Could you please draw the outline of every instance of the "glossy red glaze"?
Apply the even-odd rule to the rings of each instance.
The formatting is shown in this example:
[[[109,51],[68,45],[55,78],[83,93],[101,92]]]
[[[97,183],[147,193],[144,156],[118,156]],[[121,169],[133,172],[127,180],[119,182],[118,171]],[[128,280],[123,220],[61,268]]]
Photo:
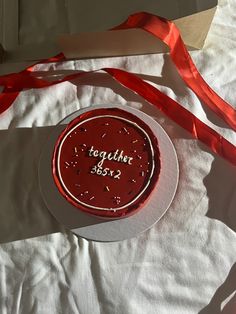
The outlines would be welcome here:
[[[113,108],[105,108],[103,109],[94,109],[82,114],[71,122],[60,135],[55,146],[52,163],[54,180],[61,194],[72,204],[77,208],[88,213],[102,217],[109,218],[119,218],[127,216],[140,209],[149,196],[156,184],[158,180],[160,169],[160,155],[157,140],[150,128],[136,116],[124,110]]]

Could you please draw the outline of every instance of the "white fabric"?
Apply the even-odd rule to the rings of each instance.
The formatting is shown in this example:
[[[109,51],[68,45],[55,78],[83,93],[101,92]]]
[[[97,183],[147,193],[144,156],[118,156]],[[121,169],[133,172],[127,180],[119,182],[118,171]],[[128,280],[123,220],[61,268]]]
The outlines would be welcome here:
[[[104,314],[157,314],[236,313],[236,212],[236,168],[217,156],[150,105],[131,92],[126,90],[104,74],[99,73],[86,79],[80,84],[67,82],[47,89],[22,92],[11,108],[0,117],[0,242],[0,313],[26,314],[30,313],[51,314],[55,313]],[[58,224],[48,211],[41,197],[37,179],[37,167],[41,149],[54,125],[71,112],[87,106],[111,103],[137,107],[154,117],[163,127],[172,139],[178,154],[180,169],[180,179],[176,197],[163,219],[148,231],[132,239],[116,243],[98,243],[79,238]],[[182,82],[170,61],[168,54],[85,60],[55,65],[41,65],[36,68],[41,71],[52,70],[60,71],[97,69],[104,66],[121,68],[138,73],[185,106],[236,144],[236,136],[210,112]],[[221,0],[204,48],[191,54],[198,68],[208,83],[224,98],[235,106],[236,56],[236,0]]]

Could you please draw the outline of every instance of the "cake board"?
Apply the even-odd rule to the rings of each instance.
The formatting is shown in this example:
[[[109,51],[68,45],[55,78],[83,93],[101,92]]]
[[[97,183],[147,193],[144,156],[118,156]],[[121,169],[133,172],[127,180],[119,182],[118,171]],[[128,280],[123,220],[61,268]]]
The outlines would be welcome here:
[[[169,207],[174,197],[178,183],[179,173],[178,162],[176,152],[172,142],[161,126],[152,118],[141,111],[128,106],[116,105],[98,105],[81,109],[68,116],[59,123],[53,130],[43,148],[40,159],[38,171],[39,175],[39,184],[42,196],[49,210],[59,223],[63,224],[67,228],[77,235],[90,240],[106,242],[119,241],[134,237],[150,228],[161,219]],[[131,216],[120,219],[111,219],[107,220],[87,214],[77,209],[72,205],[61,195],[56,186],[53,179],[51,167],[51,163],[54,146],[58,137],[68,123],[81,114],[92,109],[105,108],[113,108],[113,107],[128,111],[144,121],[152,130],[158,140],[161,157],[161,170],[158,182],[150,197],[141,210]]]

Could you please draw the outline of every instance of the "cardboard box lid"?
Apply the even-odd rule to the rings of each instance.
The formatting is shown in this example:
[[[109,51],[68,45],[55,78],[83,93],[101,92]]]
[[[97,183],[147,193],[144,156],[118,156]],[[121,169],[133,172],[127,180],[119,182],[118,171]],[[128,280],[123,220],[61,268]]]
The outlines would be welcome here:
[[[59,45],[67,58],[103,57],[108,56],[132,55],[139,54],[163,52],[168,51],[168,48],[159,40],[152,35],[140,29],[130,29],[128,30],[122,30],[99,32],[87,32],[76,34],[67,34],[59,37]],[[203,45],[216,9],[214,8],[208,10],[178,19],[174,21],[181,33],[182,38],[189,49],[200,49]]]
[[[70,0],[68,3],[68,14],[70,33],[104,31],[109,29],[123,22],[131,13],[144,11],[152,13],[156,15],[164,17],[171,20],[175,20],[187,16],[203,11],[216,7],[217,3],[217,0],[146,0],[137,0],[133,1],[129,0],[122,0],[118,1],[114,0],[101,0],[97,1],[91,0]]]
[[[148,0],[134,0],[136,1],[124,0],[117,1],[113,0],[105,0],[95,1],[89,0],[85,1],[81,0],[53,0],[47,1],[29,0],[0,0],[0,32],[0,42],[6,51],[5,56],[8,61],[37,60],[60,52],[60,48],[56,44],[56,39],[58,35],[64,33],[69,34],[87,31],[103,31],[110,28],[126,19],[129,14],[139,11],[148,11],[158,15],[164,16],[170,19],[189,16],[189,14],[199,12],[216,6],[218,0]],[[212,15],[206,16],[206,31],[208,31],[208,26],[207,17],[211,23]],[[137,53],[145,53],[145,51],[137,51]],[[199,33],[199,27],[194,31]],[[186,20],[182,23],[189,23]]]

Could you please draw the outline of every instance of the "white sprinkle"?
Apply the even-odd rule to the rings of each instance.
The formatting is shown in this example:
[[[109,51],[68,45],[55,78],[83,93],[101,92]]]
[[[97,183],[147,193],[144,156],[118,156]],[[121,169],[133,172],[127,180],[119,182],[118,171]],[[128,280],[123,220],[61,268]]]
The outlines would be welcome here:
[[[139,155],[137,155],[138,160],[139,159],[141,159],[143,158]]]
[[[88,194],[88,191],[85,191],[84,194]]]
[[[141,173],[142,178],[143,177],[145,173],[144,172],[143,170]]]
[[[114,196],[113,199],[120,199],[120,196]]]
[[[77,153],[78,151],[77,152],[77,147],[74,147],[74,152]]]
[[[109,187],[107,185],[105,188],[106,191],[110,191]]]
[[[71,165],[67,162],[64,163],[68,166],[69,166]]]
[[[107,126],[110,124],[108,123],[103,124]]]
[[[82,144],[83,147],[86,147],[86,144]]]
[[[132,179],[131,182],[136,183],[136,180],[134,179]]]
[[[93,195],[92,198],[91,196],[89,200],[93,200],[95,197]]]
[[[127,134],[128,130],[124,127],[123,128],[123,129]]]
[[[106,135],[106,133],[105,133],[100,137],[104,138]]]
[[[117,199],[113,201],[115,202],[114,203],[118,205],[120,202],[121,201]]]
[[[134,143],[138,142],[138,140],[133,140],[132,143]]]

